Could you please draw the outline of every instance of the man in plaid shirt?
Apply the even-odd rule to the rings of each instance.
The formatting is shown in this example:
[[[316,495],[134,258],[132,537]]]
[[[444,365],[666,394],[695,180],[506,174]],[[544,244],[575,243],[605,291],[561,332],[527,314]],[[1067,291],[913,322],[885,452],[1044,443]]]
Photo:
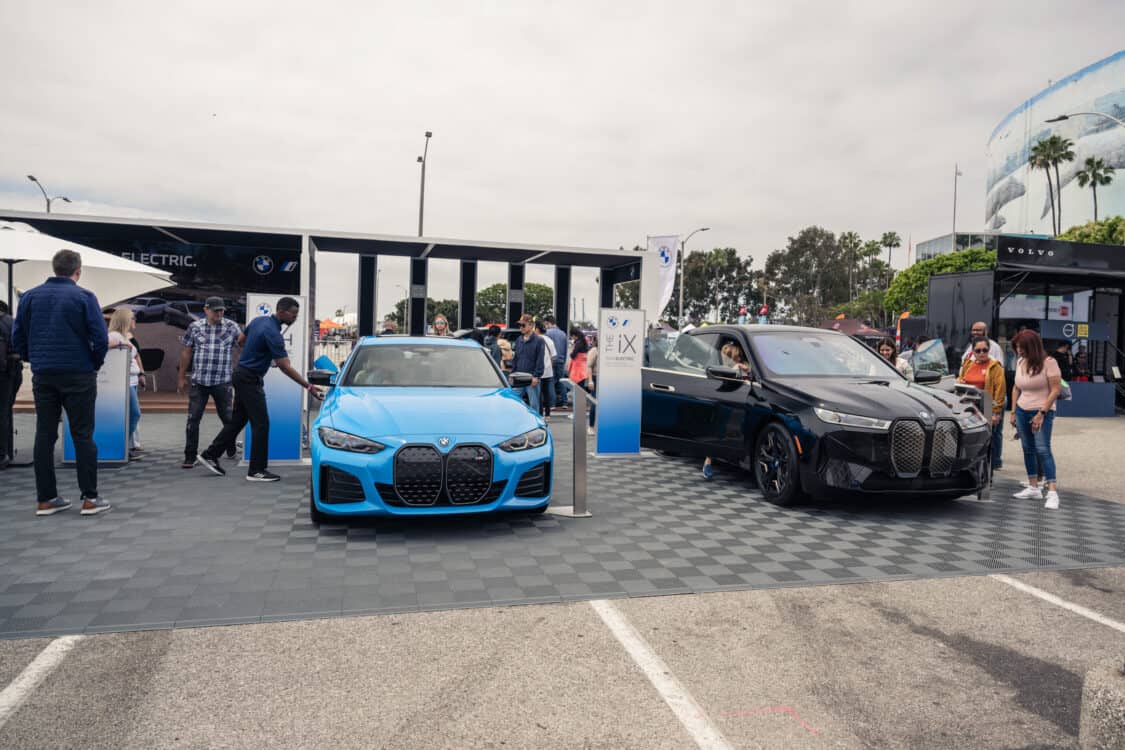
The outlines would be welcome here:
[[[180,358],[177,389],[179,393],[184,393],[189,362],[191,366],[191,382],[189,394],[189,410],[187,419],[185,457],[181,468],[190,469],[197,463],[199,424],[209,396],[213,401],[218,415],[224,426],[230,421],[232,415],[233,397],[231,384],[232,368],[232,349],[235,344],[242,346],[246,338],[236,323],[224,317],[225,303],[221,297],[208,297],[204,303],[205,317],[190,324],[180,340],[184,347]],[[233,456],[233,447],[228,450],[228,457]]]

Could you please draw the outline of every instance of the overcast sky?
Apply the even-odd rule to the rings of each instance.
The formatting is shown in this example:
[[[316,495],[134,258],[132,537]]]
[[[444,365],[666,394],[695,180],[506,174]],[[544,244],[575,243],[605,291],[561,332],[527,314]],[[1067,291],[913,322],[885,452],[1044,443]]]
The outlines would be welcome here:
[[[891,229],[916,242],[950,231],[954,163],[960,163],[958,227],[983,228],[985,142],[1005,114],[1049,84],[1123,47],[1124,2],[786,2],[513,2],[509,3],[339,2],[43,2],[0,0],[0,208],[41,210],[43,197],[24,175],[34,173],[53,193],[71,196],[73,212],[411,235],[417,232],[419,165],[424,130],[433,130],[427,167],[425,230],[431,236],[614,248],[644,243],[647,234],[682,233],[710,225],[688,248],[733,246],[760,266],[767,254],[810,223],[871,238]],[[321,298],[354,298],[353,259],[332,265]],[[379,313],[406,278],[406,263],[385,263]],[[435,268],[431,297],[456,297],[455,264]],[[596,307],[593,273],[576,273],[575,295]],[[482,268],[481,286],[503,278],[500,265]],[[530,270],[529,281],[550,281],[551,268]]]

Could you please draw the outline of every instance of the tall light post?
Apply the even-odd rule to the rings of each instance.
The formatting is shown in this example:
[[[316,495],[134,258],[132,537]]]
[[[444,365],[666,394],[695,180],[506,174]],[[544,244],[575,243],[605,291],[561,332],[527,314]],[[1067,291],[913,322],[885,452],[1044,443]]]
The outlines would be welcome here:
[[[1054,123],[1064,121],[1077,116],[1095,116],[1104,118],[1112,121],[1121,127],[1125,127],[1125,121],[1104,113],[1096,112],[1074,112],[1076,113],[1063,114],[1057,117],[1045,120],[1048,123]]]
[[[962,175],[957,164],[955,163],[953,198],[952,240],[952,247],[953,251],[957,251],[956,228],[957,198],[957,184],[958,178]]]
[[[42,193],[46,203],[46,212],[50,214],[52,201],[57,200],[61,200],[67,203],[71,203],[71,200],[65,196],[61,196],[49,197],[43,186],[34,175],[28,174],[27,178],[38,186]]]
[[[685,279],[684,272],[685,265],[684,265],[687,243],[695,233],[703,231],[709,231],[710,227],[702,227],[691,232],[685,239],[681,241],[680,256],[680,275],[679,298],[678,323],[678,328],[682,330],[684,326],[684,316],[683,312]]]
[[[432,131],[425,131],[425,142],[423,155],[417,157],[417,162],[421,164],[420,197],[418,227],[418,237],[423,236],[424,201],[425,189],[425,184],[426,162],[428,151],[428,143],[432,135]]]

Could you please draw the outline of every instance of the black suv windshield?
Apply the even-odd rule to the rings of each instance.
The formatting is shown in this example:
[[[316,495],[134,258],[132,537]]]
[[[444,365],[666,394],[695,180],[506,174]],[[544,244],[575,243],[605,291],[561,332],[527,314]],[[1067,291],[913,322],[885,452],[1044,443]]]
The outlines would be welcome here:
[[[901,377],[891,364],[851,338],[837,333],[806,331],[785,331],[774,333],[755,333],[752,342],[760,361],[769,372],[776,376],[827,376],[867,378],[872,377],[887,378],[893,374],[896,379]]]
[[[360,347],[356,352],[344,375],[341,385],[355,387],[442,387],[497,388],[506,386],[487,352],[478,346],[466,347],[408,343],[404,342]]]

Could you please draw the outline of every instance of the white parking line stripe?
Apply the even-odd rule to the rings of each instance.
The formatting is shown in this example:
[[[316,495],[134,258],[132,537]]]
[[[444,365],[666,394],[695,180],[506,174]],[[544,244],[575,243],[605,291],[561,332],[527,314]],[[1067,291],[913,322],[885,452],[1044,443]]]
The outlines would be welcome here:
[[[678,681],[663,661],[632,626],[624,616],[610,601],[596,600],[589,603],[646,676],[701,750],[731,750],[731,746],[690,694]]]
[[[84,636],[76,635],[57,638],[46,646],[36,657],[0,694],[0,728],[2,728],[10,718],[42,681],[49,675]]]
[[[1040,589],[1003,574],[991,574],[989,577],[1006,584],[1058,606],[1119,631],[1125,634],[1125,623],[1119,622],[1080,605],[1073,603]]]

